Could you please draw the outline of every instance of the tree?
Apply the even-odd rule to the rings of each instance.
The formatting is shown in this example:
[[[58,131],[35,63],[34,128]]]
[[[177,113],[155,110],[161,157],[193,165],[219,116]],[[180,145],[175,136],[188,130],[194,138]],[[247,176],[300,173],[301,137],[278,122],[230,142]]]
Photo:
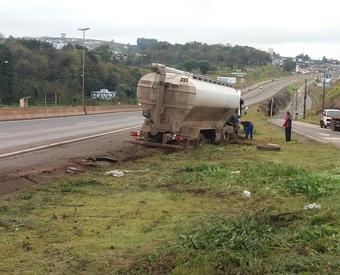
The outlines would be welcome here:
[[[283,70],[288,72],[292,72],[294,71],[296,67],[296,63],[294,62],[292,58],[288,58],[284,60],[283,65]]]
[[[197,68],[198,66],[198,62],[196,60],[192,59],[186,59],[188,60],[184,61],[183,66],[187,71],[191,72],[192,70]]]
[[[198,63],[198,67],[202,73],[202,74],[206,74],[209,71],[210,67],[209,62],[205,60],[200,60]]]
[[[112,53],[109,47],[109,46],[105,45],[107,46],[101,46],[97,48],[95,52],[96,52],[96,54],[100,57],[102,61],[107,62],[111,62],[112,60]]]

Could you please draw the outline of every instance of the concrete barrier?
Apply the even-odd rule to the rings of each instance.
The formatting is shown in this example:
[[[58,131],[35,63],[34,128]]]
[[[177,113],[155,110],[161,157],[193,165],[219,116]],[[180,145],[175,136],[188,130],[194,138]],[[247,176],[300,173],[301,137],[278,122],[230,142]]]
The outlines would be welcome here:
[[[0,108],[0,121],[18,120],[40,118],[59,117],[84,115],[84,111],[83,107],[79,106],[73,107],[39,107],[17,108]],[[103,106],[86,106],[86,111],[89,115],[93,114],[110,113],[114,112],[135,111],[141,110],[141,107],[136,105],[105,105]]]

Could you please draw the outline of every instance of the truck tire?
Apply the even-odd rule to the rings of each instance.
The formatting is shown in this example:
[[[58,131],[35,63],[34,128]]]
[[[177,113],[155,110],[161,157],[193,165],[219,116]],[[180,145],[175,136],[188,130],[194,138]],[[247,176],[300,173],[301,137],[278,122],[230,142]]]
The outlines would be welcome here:
[[[324,128],[324,125],[323,121],[320,121],[320,127],[323,128]]]
[[[266,144],[261,144],[257,145],[257,150],[268,151],[280,151],[281,149],[279,145],[275,144],[268,143]]]

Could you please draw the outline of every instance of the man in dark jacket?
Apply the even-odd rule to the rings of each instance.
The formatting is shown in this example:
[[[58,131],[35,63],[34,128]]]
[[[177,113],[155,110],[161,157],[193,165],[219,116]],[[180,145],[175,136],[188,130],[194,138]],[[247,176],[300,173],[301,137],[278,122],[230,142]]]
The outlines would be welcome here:
[[[244,128],[245,135],[247,139],[253,139],[253,134],[254,124],[250,121],[241,121],[241,123],[240,123]]]
[[[292,141],[291,140],[291,135],[292,123],[292,119],[290,113],[291,112],[287,112],[284,118],[284,122],[283,126],[285,129],[285,134],[286,142]]]

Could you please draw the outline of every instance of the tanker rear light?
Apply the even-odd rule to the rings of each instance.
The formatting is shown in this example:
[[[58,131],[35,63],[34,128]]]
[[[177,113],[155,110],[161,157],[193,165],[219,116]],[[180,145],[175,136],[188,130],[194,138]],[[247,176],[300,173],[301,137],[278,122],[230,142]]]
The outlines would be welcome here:
[[[179,135],[174,135],[174,139],[179,142],[182,142],[184,139],[184,137]]]
[[[141,136],[141,132],[139,131],[132,131],[131,133],[130,131],[130,136],[132,137],[136,137],[134,138],[139,137]]]

